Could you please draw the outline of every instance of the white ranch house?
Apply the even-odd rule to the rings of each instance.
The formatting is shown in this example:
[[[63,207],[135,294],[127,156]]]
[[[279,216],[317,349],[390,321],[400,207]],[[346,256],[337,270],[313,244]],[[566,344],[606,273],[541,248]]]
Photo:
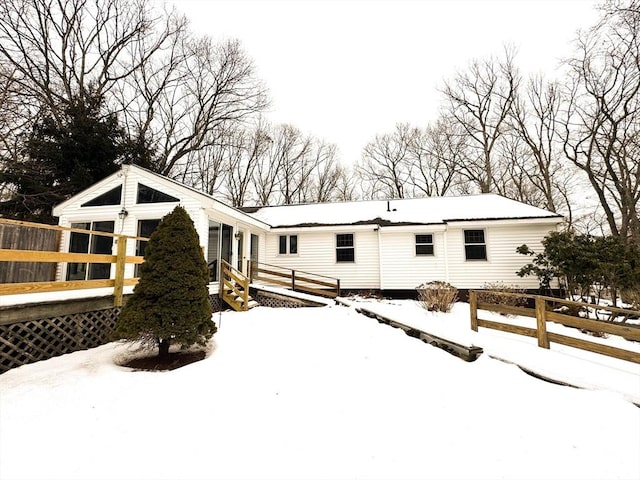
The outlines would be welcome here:
[[[493,194],[452,197],[344,202],[236,209],[204,193],[134,165],[124,165],[121,170],[55,207],[53,213],[61,225],[140,236],[149,236],[161,218],[179,204],[185,208],[193,220],[205,255],[214,273],[221,258],[247,273],[248,260],[339,278],[343,290],[407,291],[424,282],[435,280],[447,281],[460,289],[482,288],[485,283],[499,281],[529,289],[538,288],[537,281],[534,277],[520,278],[515,273],[528,259],[516,253],[516,247],[525,243],[537,250],[548,232],[557,230],[563,219],[560,215]],[[90,253],[112,253],[116,248],[107,237],[96,237],[91,241],[69,232],[63,239],[63,250]],[[77,280],[112,277],[114,272],[83,264],[68,264],[59,269],[59,279]],[[143,254],[144,242],[128,242],[128,255]],[[134,265],[128,265],[127,277],[134,275]]]

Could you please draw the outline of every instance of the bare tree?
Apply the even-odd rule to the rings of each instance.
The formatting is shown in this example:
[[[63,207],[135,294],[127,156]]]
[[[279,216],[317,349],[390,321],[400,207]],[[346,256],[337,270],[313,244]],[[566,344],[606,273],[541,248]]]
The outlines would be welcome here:
[[[579,34],[575,55],[566,62],[570,68],[567,90],[568,101],[563,124],[564,152],[571,162],[586,174],[605,214],[609,229],[615,235],[640,237],[640,213],[638,207],[640,192],[640,1],[634,0],[626,4],[610,1],[605,4],[601,21],[590,30]]]
[[[411,141],[409,145],[409,156],[412,162],[410,180],[413,187],[413,196],[443,196],[450,193],[456,193],[459,186],[458,166],[463,162],[465,145],[463,136],[455,132],[457,125],[447,123],[442,117],[433,126],[429,126],[423,131],[416,130],[415,135],[411,136]]]
[[[192,38],[183,33],[158,62],[148,62],[131,77],[121,96],[129,124],[157,148],[152,167],[154,171],[167,175],[175,175],[175,168],[180,172],[194,168],[194,164],[202,161],[202,157],[216,158],[214,154],[205,152],[220,143],[217,136],[228,129],[231,124],[240,124],[251,118],[265,108],[267,104],[265,89],[255,75],[253,65],[242,49],[238,41],[228,41],[217,45],[209,38]],[[199,164],[195,170],[201,170],[205,165]]]
[[[496,151],[498,143],[508,126],[507,121],[519,83],[519,76],[513,63],[514,53],[512,49],[505,48],[505,57],[501,62],[494,59],[472,61],[467,71],[461,72],[450,82],[446,82],[442,91],[447,102],[443,116],[457,123],[462,127],[466,140],[467,147],[464,160],[458,167],[461,174],[476,185],[482,193],[493,192],[502,177],[501,166]]]
[[[338,195],[337,188],[342,171],[337,159],[337,147],[333,144],[329,144],[323,141],[315,143],[312,155],[315,157],[313,162],[314,168],[312,175],[312,180],[308,186],[309,191],[306,196],[308,201],[317,202],[328,202],[335,199]]]
[[[253,189],[254,174],[257,166],[266,156],[272,142],[266,125],[260,122],[251,130],[239,130],[235,136],[235,141],[232,145],[232,149],[227,158],[225,188],[226,186],[226,199],[234,206],[239,207],[248,205]]]
[[[571,209],[567,199],[571,189],[571,175],[563,161],[564,157],[560,135],[560,113],[563,100],[559,86],[556,82],[549,82],[539,75],[531,78],[528,83],[525,95],[518,95],[513,105],[511,120],[513,127],[507,135],[504,154],[511,165],[512,188],[519,193],[510,196],[555,212],[563,211],[570,213]]]
[[[358,188],[361,184],[353,171],[343,166],[338,166],[338,175],[335,190],[335,201],[354,201],[362,198],[362,192]]]
[[[356,167],[356,174],[369,188],[368,197],[373,198],[405,198],[405,190],[410,178],[411,162],[409,149],[418,131],[406,123],[398,123],[393,134],[386,134],[376,135],[373,141],[369,142],[364,148],[361,160]]]
[[[34,106],[44,105],[54,118],[59,118],[61,110],[77,96],[84,96],[90,85],[93,95],[103,96],[118,82],[137,70],[164,45],[173,32],[171,25],[175,15],[158,16],[154,14],[147,0],[13,0],[0,3],[0,58],[3,64],[11,66],[16,72],[15,78],[20,87],[22,98]],[[130,52],[143,46],[144,50],[134,57]]]

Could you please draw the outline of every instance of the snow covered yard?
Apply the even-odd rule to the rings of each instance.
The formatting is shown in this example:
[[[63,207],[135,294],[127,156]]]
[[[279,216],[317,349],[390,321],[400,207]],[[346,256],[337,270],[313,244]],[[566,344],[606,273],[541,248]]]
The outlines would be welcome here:
[[[519,368],[484,355],[470,364],[355,312],[353,308],[333,306],[320,308],[278,309],[259,307],[245,313],[226,312],[213,317],[221,324],[207,359],[167,373],[134,372],[113,363],[127,354],[127,346],[114,343],[14,369],[0,376],[0,478],[5,479],[385,479],[422,478],[453,479],[597,479],[640,479],[640,409],[617,393],[570,388],[544,382],[523,373]],[[406,308],[406,317],[418,318],[418,313]]]

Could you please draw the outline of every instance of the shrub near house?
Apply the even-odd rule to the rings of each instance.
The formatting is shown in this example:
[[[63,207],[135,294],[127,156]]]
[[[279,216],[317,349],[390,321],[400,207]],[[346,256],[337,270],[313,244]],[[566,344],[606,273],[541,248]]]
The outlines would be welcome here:
[[[187,212],[181,207],[176,207],[171,213],[164,217],[158,227],[151,236],[145,251],[145,262],[141,265],[139,282],[121,313],[116,324],[115,334],[120,338],[144,343],[159,347],[159,357],[168,357],[170,344],[179,344],[183,349],[195,344],[203,345],[217,330],[212,318],[212,312],[207,284],[209,275],[206,263],[199,245],[197,233]]]

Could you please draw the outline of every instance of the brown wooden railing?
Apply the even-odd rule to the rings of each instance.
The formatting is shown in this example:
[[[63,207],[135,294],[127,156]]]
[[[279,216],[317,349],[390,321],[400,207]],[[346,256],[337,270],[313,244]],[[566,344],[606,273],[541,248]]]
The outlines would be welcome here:
[[[610,312],[610,317],[635,318],[640,317],[640,311],[574,301],[536,295],[529,295],[506,293],[499,294],[534,301],[535,308],[497,304],[478,301],[478,292],[470,290],[469,295],[470,307],[471,327],[474,331],[478,331],[478,326],[516,334],[537,338],[539,348],[548,348],[552,342],[625,360],[640,364],[640,353],[606,345],[548,331],[547,323],[552,322],[599,334],[605,333],[620,336],[632,341],[640,341],[640,327],[620,322],[597,320],[562,313],[552,310],[560,305],[564,305],[574,309],[593,309]],[[478,310],[484,310],[503,314],[524,316],[536,319],[536,328],[527,327],[478,318]]]
[[[117,255],[99,254],[71,253],[33,250],[0,249],[0,262],[23,262],[46,263],[74,262],[85,263],[108,263],[115,264],[115,279],[60,281],[5,283],[0,284],[0,295],[52,292],[107,287],[114,289],[114,306],[121,306],[123,302],[123,287],[137,284],[138,278],[125,278],[125,264],[142,264],[144,260],[142,256],[126,256],[127,240],[134,240],[148,241],[147,237],[135,237],[105,232],[19,221],[4,219],[0,219],[0,224],[72,232],[111,237],[117,238]]]
[[[221,263],[220,281],[219,296],[228,304],[238,311],[247,311],[249,307],[249,286],[250,282],[249,277],[245,276],[242,272],[223,259]]]
[[[250,275],[251,281],[260,281],[266,283],[285,287],[297,291],[305,292],[317,295],[330,297],[334,298],[340,295],[340,280],[335,278],[303,271],[289,269],[273,265],[252,261],[250,264]]]

